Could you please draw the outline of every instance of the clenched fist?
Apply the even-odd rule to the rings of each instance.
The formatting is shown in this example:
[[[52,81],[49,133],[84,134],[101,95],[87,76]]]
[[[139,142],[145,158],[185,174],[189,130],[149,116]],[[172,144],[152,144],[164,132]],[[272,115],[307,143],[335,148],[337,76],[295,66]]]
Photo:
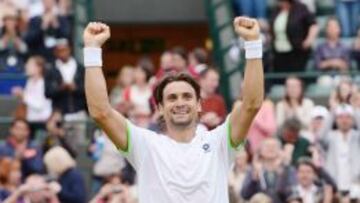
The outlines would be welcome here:
[[[84,46],[87,47],[96,47],[100,48],[110,37],[110,29],[106,24],[95,22],[90,22],[85,29],[83,34]]]
[[[240,37],[245,38],[243,39],[247,41],[258,40],[260,37],[260,29],[258,21],[256,19],[245,17],[236,17],[234,20],[234,27],[236,32]]]

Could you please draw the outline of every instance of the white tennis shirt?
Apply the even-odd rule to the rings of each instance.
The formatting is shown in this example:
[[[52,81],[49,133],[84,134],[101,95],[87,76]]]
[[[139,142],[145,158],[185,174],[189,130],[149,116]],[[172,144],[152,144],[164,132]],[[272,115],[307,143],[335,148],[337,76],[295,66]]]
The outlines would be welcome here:
[[[228,191],[228,174],[230,165],[234,159],[235,149],[230,146],[230,127],[228,119],[221,125],[212,131],[197,130],[196,134],[190,143],[180,143],[165,135],[159,134],[149,130],[137,127],[129,121],[127,122],[128,134],[128,151],[123,153],[135,169],[138,175],[139,203],[225,203],[229,202]]]

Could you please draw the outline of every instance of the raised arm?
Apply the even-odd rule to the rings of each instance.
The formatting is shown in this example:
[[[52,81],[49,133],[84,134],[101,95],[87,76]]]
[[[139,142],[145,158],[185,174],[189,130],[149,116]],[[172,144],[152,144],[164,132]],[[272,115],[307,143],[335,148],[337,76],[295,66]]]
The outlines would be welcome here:
[[[235,30],[236,30],[240,37],[244,38],[246,42],[252,42],[246,47],[246,52],[252,52],[252,54],[248,53],[246,55],[246,62],[244,78],[243,95],[243,100],[242,105],[234,105],[230,118],[231,128],[231,143],[233,147],[237,147],[245,138],[247,134],[249,128],[252,122],[258,111],[261,107],[264,97],[264,75],[263,71],[262,58],[255,52],[262,51],[261,47],[259,43],[252,43],[260,39],[260,31],[258,22],[254,19],[247,18],[243,17],[237,17],[234,21]]]
[[[110,30],[107,25],[100,23],[89,23],[85,30],[83,35],[85,47],[84,49],[85,75],[85,90],[88,107],[90,115],[103,130],[116,146],[126,152],[128,146],[126,128],[126,121],[123,116],[111,107],[108,96],[105,79],[101,68],[102,64],[101,59],[101,47],[110,36]]]

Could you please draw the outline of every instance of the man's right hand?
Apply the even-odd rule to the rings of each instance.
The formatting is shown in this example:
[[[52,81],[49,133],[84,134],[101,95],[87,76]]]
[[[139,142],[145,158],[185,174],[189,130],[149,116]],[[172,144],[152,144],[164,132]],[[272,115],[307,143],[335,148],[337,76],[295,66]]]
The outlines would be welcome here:
[[[85,47],[95,47],[100,48],[110,37],[110,27],[105,24],[96,22],[92,22],[88,24],[84,31],[83,36],[84,43]]]

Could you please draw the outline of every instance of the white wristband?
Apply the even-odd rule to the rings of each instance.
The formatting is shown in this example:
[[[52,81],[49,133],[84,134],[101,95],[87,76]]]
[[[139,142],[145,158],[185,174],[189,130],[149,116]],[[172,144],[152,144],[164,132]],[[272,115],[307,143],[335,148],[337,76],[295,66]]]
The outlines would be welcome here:
[[[84,66],[87,67],[102,67],[103,64],[102,59],[102,49],[100,48],[90,47],[86,47],[83,49],[84,61]]]
[[[246,59],[261,59],[263,55],[262,40],[260,39],[252,41],[246,41],[244,42],[245,56]]]

